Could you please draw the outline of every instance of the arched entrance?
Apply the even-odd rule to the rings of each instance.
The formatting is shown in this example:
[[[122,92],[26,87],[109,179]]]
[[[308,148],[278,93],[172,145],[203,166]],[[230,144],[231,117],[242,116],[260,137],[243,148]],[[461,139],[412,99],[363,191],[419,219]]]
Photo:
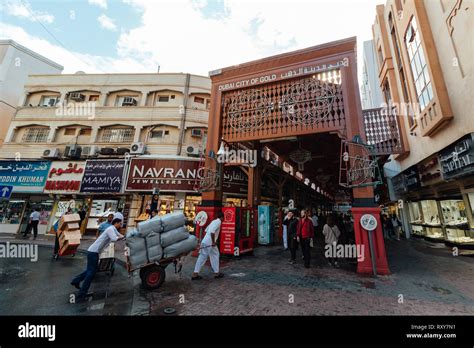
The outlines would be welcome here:
[[[211,214],[222,206],[222,181],[219,176],[224,166],[239,165],[235,159],[218,160],[224,143],[227,147],[260,154],[265,151],[272,151],[279,159],[276,168],[288,165],[300,174],[293,173],[293,177],[302,181],[304,185],[331,201],[342,192],[351,199],[356,241],[365,248],[366,260],[359,262],[358,273],[372,273],[372,268],[367,231],[360,228],[361,215],[372,214],[379,223],[373,234],[373,247],[378,274],[389,273],[379,217],[380,211],[374,200],[374,191],[369,178],[363,178],[364,185],[340,185],[341,142],[356,139],[366,140],[365,130],[357,80],[356,49],[356,38],[342,40],[210,72],[212,81],[211,102],[205,164],[207,179],[202,195],[202,206]],[[270,161],[258,160],[256,165],[242,166],[248,177],[247,201],[250,207],[255,207],[261,203],[262,178]],[[364,158],[363,148],[349,146],[346,154],[351,158]],[[274,180],[276,188],[280,184],[278,172]],[[298,189],[295,185],[295,197]]]

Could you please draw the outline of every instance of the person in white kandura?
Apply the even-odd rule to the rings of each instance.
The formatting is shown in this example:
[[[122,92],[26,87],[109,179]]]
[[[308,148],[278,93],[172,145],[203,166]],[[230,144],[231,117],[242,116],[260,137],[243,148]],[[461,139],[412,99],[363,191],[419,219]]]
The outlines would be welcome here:
[[[223,273],[219,272],[219,249],[217,243],[224,215],[221,211],[217,213],[217,218],[212,221],[205,230],[206,234],[201,243],[199,255],[198,259],[197,259],[193,275],[192,276],[192,280],[197,280],[202,278],[199,274],[202,268],[206,262],[209,256],[210,260],[211,266],[214,272],[216,278],[221,278],[224,276]]]

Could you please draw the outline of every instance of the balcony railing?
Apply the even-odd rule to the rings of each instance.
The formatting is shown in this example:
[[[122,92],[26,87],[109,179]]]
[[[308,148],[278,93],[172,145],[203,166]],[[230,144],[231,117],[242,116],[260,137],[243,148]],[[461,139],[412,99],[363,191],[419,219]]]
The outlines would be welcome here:
[[[382,107],[383,108],[378,108],[363,110],[363,116],[366,139],[367,144],[373,147],[376,155],[382,155],[399,154],[405,152],[401,139],[401,134],[396,112],[394,108],[390,108]]]

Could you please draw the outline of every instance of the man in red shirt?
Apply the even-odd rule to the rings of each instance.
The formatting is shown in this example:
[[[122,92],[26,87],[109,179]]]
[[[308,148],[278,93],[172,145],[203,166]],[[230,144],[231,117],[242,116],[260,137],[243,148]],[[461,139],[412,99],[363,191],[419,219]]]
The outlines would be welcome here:
[[[301,217],[298,223],[297,230],[297,239],[301,246],[304,259],[304,264],[305,268],[309,268],[310,266],[311,251],[310,250],[310,243],[314,236],[314,229],[312,221],[307,215],[306,210],[302,209],[301,212]]]

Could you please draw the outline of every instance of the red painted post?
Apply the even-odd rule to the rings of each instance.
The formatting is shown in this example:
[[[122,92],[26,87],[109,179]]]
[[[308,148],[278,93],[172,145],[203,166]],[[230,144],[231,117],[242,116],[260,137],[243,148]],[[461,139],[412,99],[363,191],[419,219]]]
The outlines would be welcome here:
[[[351,209],[354,219],[354,227],[356,243],[357,245],[361,245],[364,250],[364,259],[358,262],[357,272],[363,274],[372,274],[372,263],[369,242],[368,231],[363,228],[360,223],[361,217],[365,214],[371,214],[377,219],[377,226],[376,230],[372,232],[373,236],[374,253],[376,261],[377,274],[382,275],[386,275],[390,274],[388,266],[380,217],[381,208],[375,207],[354,207]]]

